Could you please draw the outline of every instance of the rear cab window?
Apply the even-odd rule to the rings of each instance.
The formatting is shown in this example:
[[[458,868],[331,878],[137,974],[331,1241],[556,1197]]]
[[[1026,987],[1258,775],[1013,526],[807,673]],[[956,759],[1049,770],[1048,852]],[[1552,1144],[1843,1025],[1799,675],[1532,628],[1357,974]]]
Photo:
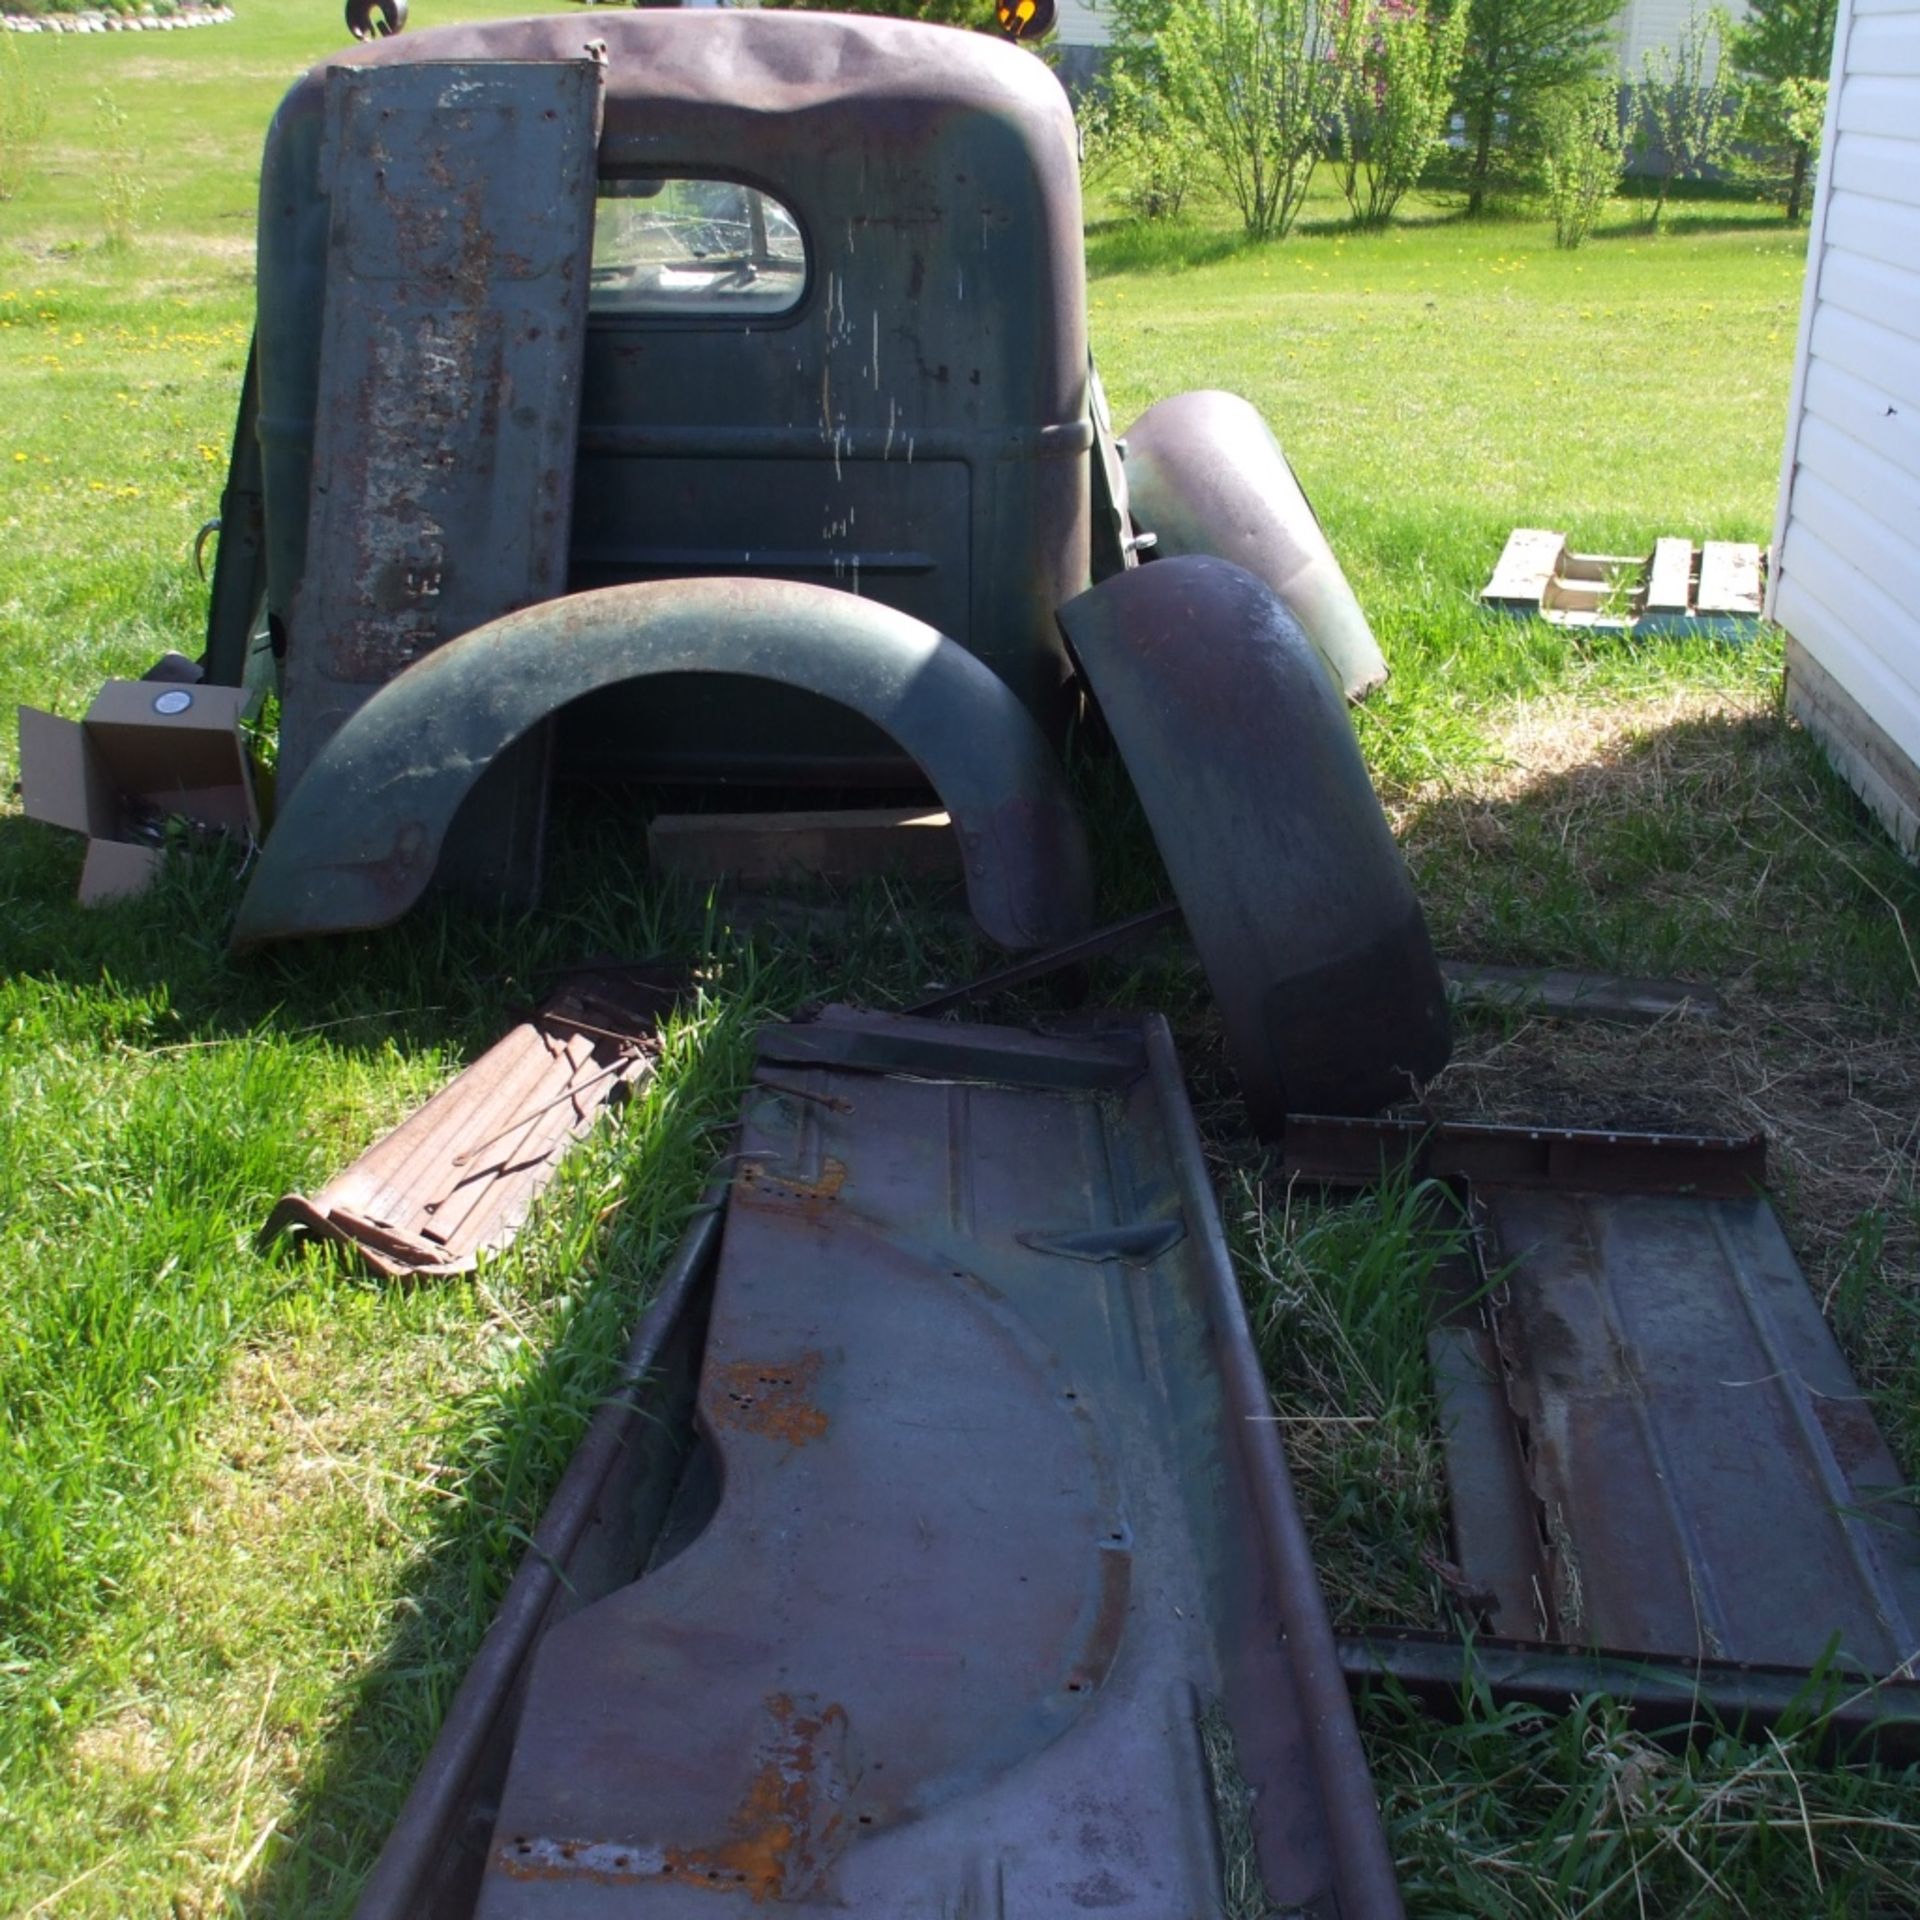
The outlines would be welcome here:
[[[600,179],[598,187],[589,308],[596,315],[645,319],[772,318],[799,306],[807,287],[808,259],[799,223],[788,208],[768,193],[737,182],[711,178],[648,176]]]

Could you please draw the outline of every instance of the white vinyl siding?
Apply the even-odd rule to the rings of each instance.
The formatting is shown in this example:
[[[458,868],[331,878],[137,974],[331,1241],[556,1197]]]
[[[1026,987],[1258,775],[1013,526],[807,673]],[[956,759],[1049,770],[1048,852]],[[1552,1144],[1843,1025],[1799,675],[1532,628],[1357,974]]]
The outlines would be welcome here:
[[[1056,25],[1053,37],[1060,45],[1067,47],[1104,47],[1110,43],[1112,36],[1110,12],[1104,7],[1089,6],[1086,0],[1056,0]]]
[[[1798,689],[1790,666],[1790,696],[1855,784],[1911,846],[1920,832],[1920,0],[1842,0],[1783,468],[1770,610],[1811,662]]]
[[[1697,11],[1704,16],[1710,9],[1712,0],[1628,0],[1615,17],[1614,34],[1619,50],[1621,75],[1628,81],[1640,80],[1645,54],[1678,44],[1693,13]],[[1726,10],[1735,21],[1746,18],[1748,10],[1745,0],[1733,0]]]

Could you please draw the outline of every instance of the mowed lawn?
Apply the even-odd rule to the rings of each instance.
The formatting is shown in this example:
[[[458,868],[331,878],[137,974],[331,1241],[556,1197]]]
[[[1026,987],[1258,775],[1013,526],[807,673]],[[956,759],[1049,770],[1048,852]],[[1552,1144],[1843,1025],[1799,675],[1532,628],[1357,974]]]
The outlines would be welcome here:
[[[647,876],[636,823],[589,823],[563,840],[549,910],[527,922],[425,913],[398,931],[232,964],[223,948],[240,878],[220,851],[183,856],[149,900],[99,914],[72,905],[78,846],[0,810],[0,1910],[75,1915],[344,1912],[381,1841],[547,1493],[720,1146],[759,1020],[835,992],[891,1005],[986,958],[936,916],[863,894],[831,943],[736,932],[718,909]],[[1769,208],[1685,201],[1655,242],[1622,203],[1586,249],[1562,255],[1537,220],[1464,226],[1436,194],[1383,235],[1347,235],[1324,199],[1285,245],[1243,249],[1223,212],[1162,233],[1095,217],[1089,237],[1094,344],[1119,418],[1188,386],[1230,386],[1262,407],[1294,459],[1395,668],[1359,726],[1446,949],[1483,958],[1680,973],[1721,987],[1736,1019],[1710,1038],[1558,1036],[1536,1022],[1467,1021],[1443,1098],[1460,1111],[1775,1130],[1789,1228],[1912,1471],[1920,1464],[1920,1314],[1911,1162],[1914,878],[1775,709],[1778,644],[1594,644],[1481,616],[1473,597],[1513,525],[1562,526],[1590,550],[1644,551],[1658,535],[1769,537],[1805,247]],[[79,712],[101,678],[198,645],[206,595],[189,559],[194,528],[216,511],[249,331],[254,174],[268,115],[294,75],[344,41],[331,3],[250,0],[236,24],[177,34],[25,40],[11,46],[51,110],[34,169],[0,216],[0,700]],[[1817,1765],[1806,1742],[1664,1754],[1595,1701],[1553,1724],[1478,1708],[1456,1729],[1377,1705],[1364,1723],[1412,1907],[1424,1914],[1914,1912],[1920,1797],[1912,1777]],[[1417,1287],[1433,1238],[1405,1209],[1317,1216],[1272,1181],[1225,1088],[1201,986],[1181,958],[1102,968],[1098,993],[1175,1011],[1336,1613],[1437,1615],[1432,1417],[1420,1359]],[[686,962],[699,982],[646,1098],[582,1154],[519,1247],[475,1277],[403,1290],[254,1244],[274,1197],[319,1183],[496,1034],[549,967],[601,949]],[[1099,835],[1113,910],[1142,903],[1153,882],[1123,801]],[[415,26],[526,6],[421,3]],[[0,785],[15,772],[11,725],[0,726]]]

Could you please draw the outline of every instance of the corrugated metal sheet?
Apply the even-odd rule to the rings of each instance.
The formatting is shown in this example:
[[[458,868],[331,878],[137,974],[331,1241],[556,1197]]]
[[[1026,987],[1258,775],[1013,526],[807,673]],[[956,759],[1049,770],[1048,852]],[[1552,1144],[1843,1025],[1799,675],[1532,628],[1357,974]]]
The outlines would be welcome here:
[[[671,1002],[675,986],[665,974],[611,967],[578,973],[556,994],[312,1197],[290,1192],[277,1204],[262,1234],[304,1233],[351,1245],[368,1268],[386,1277],[463,1271],[512,1240],[569,1148],[652,1071],[654,1022]]]

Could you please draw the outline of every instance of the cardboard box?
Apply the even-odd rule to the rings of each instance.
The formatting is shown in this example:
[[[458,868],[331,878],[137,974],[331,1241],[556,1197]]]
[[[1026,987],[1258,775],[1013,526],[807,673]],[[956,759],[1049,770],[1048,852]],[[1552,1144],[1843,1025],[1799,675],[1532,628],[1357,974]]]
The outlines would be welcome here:
[[[28,707],[19,708],[21,800],[27,816],[78,832],[89,840],[78,895],[87,906],[136,895],[152,883],[164,855],[159,829],[167,818],[182,818],[204,828],[256,836],[259,818],[242,722],[254,696],[245,689],[144,680],[107,682],[79,723]]]

